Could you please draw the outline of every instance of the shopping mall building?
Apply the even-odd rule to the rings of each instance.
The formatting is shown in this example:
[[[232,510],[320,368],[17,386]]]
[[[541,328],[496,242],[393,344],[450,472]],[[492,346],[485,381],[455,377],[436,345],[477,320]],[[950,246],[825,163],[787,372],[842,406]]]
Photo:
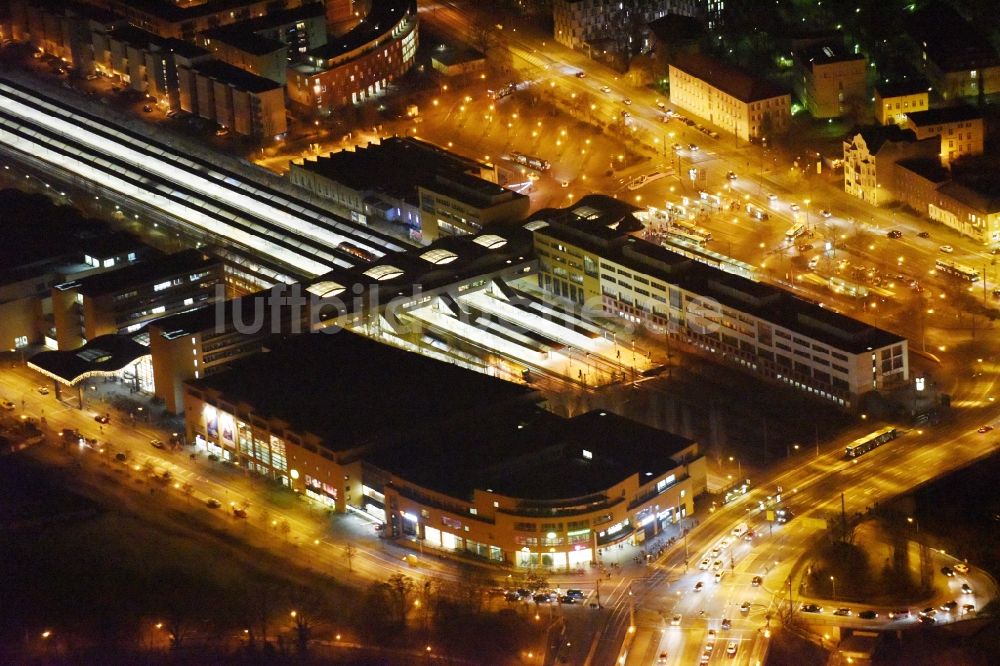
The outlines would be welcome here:
[[[534,390],[341,331],[276,338],[264,353],[241,359],[227,372],[187,382],[185,396],[188,441],[255,474],[267,477],[338,512],[355,511],[386,525],[385,534],[423,547],[455,551],[494,562],[561,568],[582,566],[594,560],[594,551],[625,542],[640,543],[693,511],[693,497],[705,490],[705,462],[695,442],[599,410],[567,419],[543,410]]]

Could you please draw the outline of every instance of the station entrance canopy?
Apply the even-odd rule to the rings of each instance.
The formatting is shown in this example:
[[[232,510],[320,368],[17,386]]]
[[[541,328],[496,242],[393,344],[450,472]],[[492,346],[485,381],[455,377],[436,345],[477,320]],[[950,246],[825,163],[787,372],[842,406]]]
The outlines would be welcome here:
[[[116,376],[129,367],[144,360],[151,361],[151,353],[149,347],[136,342],[130,336],[112,334],[101,336],[74,350],[40,352],[29,359],[27,366],[65,386],[75,386],[88,378]]]

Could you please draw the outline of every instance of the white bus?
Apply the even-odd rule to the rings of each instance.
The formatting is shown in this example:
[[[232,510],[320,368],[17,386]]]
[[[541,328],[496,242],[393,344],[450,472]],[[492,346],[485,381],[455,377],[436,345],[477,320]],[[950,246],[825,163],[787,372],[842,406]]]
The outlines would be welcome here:
[[[637,176],[628,183],[627,188],[630,190],[634,190],[642,187],[647,184],[666,177],[668,174],[664,172],[660,172],[656,171],[651,173]]]
[[[800,222],[796,222],[786,231],[785,236],[787,242],[794,242],[794,240],[805,233],[806,229],[805,225]]]
[[[947,260],[937,259],[935,266],[937,271],[949,275],[971,282],[977,282],[980,278],[979,272],[972,268],[952,261]]]
[[[677,230],[675,229],[669,229],[665,235],[668,243],[679,243],[687,245],[694,245],[700,247],[704,246],[707,242],[706,238],[700,235]]]
[[[704,228],[698,226],[691,222],[684,220],[674,220],[670,223],[680,231],[680,232],[700,236],[707,242],[712,240],[712,235],[710,231]]]

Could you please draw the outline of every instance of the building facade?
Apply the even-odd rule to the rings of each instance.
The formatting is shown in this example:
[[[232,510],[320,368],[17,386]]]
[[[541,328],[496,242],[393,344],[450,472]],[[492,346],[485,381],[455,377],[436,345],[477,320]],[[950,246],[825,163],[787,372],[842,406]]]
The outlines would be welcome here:
[[[913,80],[894,84],[882,84],[876,85],[874,93],[874,112],[876,122],[882,125],[906,125],[908,113],[926,111],[929,107],[929,99],[930,83],[920,80]]]
[[[521,219],[526,215],[530,204],[529,197],[497,185],[498,173],[495,165],[464,157],[418,139],[393,137],[379,143],[292,164],[288,175],[289,181],[350,210],[354,220],[363,222],[371,218],[405,226],[411,238],[430,241],[442,236],[476,232],[491,224]]]
[[[938,155],[940,142],[937,138],[918,140],[913,131],[901,129],[896,124],[863,128],[853,131],[843,143],[844,167],[844,188],[847,193],[873,205],[882,206],[896,199],[895,169],[894,164],[899,160],[934,156]]]
[[[816,46],[797,52],[795,57],[796,69],[795,89],[800,100],[814,118],[832,118],[841,116],[854,105],[866,105],[867,91],[867,60],[863,55],[846,53],[842,47],[830,44]]]
[[[689,3],[666,0],[552,0],[552,12],[556,42],[573,49],[587,50],[589,42],[609,40],[621,43],[622,39],[626,40],[623,44],[630,55],[643,52],[649,49],[649,30],[647,24],[661,17],[672,10],[678,14],[678,8],[694,9]]]
[[[283,86],[275,81],[251,73],[217,60],[207,60],[190,66],[181,66],[177,69],[180,109],[209,120],[237,134],[262,139],[276,138],[285,134],[288,128]]]
[[[982,154],[984,150],[984,122],[982,114],[975,108],[968,106],[953,106],[924,111],[910,112],[907,116],[907,128],[914,132],[918,140],[940,136],[940,162],[947,167],[955,159],[964,156]]]
[[[679,54],[669,66],[670,98],[672,103],[747,141],[781,132],[786,129],[790,120],[790,94],[771,84],[729,65],[700,54]]]
[[[941,223],[985,245],[995,248],[1000,246],[1000,196],[978,190],[970,184],[953,181],[948,172],[935,159],[903,160],[896,163],[896,198],[930,219]]]
[[[220,261],[206,257],[196,250],[186,251],[56,285],[52,289],[52,306],[58,346],[60,350],[74,349],[99,336],[116,333],[134,333],[150,321],[201,305],[212,303],[224,290],[224,270]]]
[[[624,226],[622,212],[604,219],[575,211],[597,210],[602,205],[598,197],[588,197],[570,210],[538,212],[531,221],[539,261],[538,284],[545,291],[564,298],[563,284],[578,292],[577,301],[645,327],[656,334],[667,335],[673,343],[766,379],[781,382],[847,409],[857,409],[863,394],[905,382],[908,377],[907,340],[802,300],[783,290],[724,272],[634,237],[608,231]]]
[[[364,102],[384,92],[388,85],[409,70],[414,63],[418,44],[418,19],[415,0],[385,0],[373,6],[370,14],[352,30],[307,53],[301,62],[292,66],[288,74],[288,99],[309,114],[328,116],[334,109]]]

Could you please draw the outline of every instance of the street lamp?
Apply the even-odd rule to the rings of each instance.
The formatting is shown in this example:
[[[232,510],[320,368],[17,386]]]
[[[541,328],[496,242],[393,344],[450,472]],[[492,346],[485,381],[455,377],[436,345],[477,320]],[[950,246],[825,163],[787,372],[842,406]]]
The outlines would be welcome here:
[[[836,594],[835,577],[831,575],[830,579],[832,586],[832,593],[833,599],[836,599]]]

